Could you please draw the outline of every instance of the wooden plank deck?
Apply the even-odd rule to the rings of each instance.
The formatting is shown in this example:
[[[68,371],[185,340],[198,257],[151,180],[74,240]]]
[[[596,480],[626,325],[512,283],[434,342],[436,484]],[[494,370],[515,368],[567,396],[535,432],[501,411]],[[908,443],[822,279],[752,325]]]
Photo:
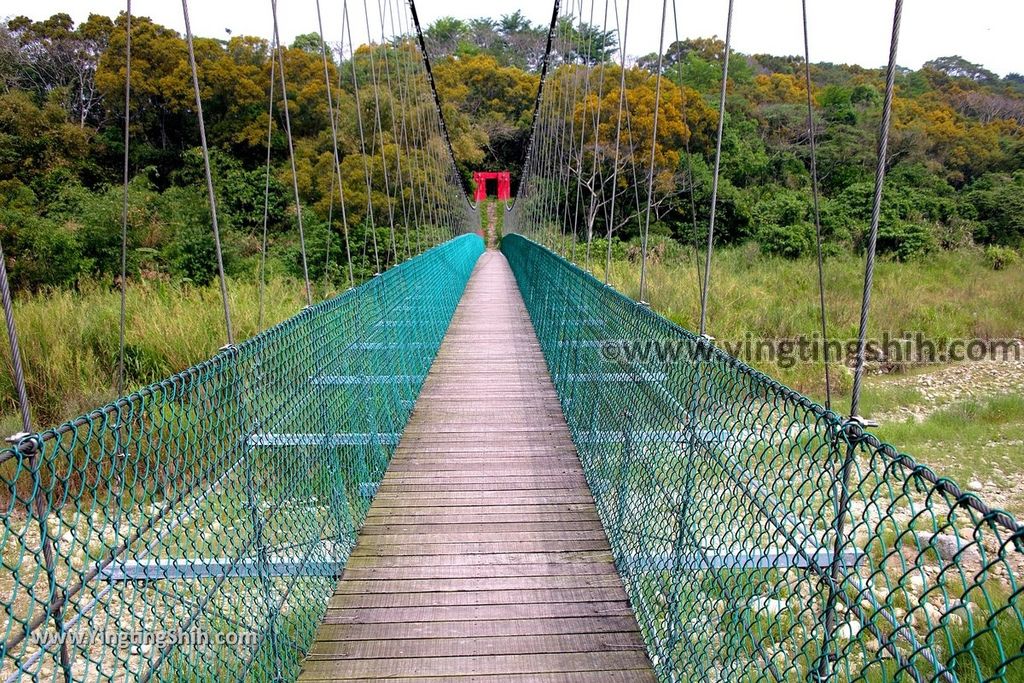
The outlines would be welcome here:
[[[602,682],[655,680],[574,448],[532,326],[506,260],[499,252],[487,251],[477,265],[358,540],[302,672],[300,681],[332,680]]]

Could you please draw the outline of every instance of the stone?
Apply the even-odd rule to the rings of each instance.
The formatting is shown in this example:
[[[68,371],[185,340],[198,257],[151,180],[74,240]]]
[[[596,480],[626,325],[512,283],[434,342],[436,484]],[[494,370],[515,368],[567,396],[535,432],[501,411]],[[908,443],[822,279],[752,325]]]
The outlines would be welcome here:
[[[836,633],[837,638],[844,640],[851,640],[859,634],[861,630],[861,625],[859,621],[855,619],[852,619],[840,626]]]
[[[983,485],[980,481],[976,480],[970,480],[967,485],[968,490],[975,492],[979,492],[983,491]]]
[[[931,536],[928,541],[928,544],[935,549],[941,559],[947,562],[968,560],[975,561],[981,560],[976,547],[965,547],[969,543],[955,534],[940,534],[938,533]]]
[[[787,603],[783,600],[775,599],[761,596],[754,598],[748,603],[748,607],[756,613],[760,615],[765,614],[770,617],[774,617],[787,608]]]

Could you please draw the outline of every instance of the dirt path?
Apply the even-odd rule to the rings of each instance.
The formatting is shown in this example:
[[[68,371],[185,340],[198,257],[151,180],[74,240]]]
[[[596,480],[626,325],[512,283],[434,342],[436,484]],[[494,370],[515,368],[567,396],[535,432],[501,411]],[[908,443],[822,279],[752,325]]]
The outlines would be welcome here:
[[[491,250],[496,249],[497,204],[495,202],[488,202],[486,206],[486,212],[488,223],[486,230],[485,239],[487,249]]]

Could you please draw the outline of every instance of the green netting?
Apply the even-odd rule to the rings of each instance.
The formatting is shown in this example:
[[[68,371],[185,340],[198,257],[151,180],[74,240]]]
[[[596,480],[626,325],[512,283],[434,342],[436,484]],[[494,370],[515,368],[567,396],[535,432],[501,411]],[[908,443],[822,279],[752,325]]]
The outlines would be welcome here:
[[[0,454],[3,489],[2,602],[6,615],[1,680],[294,680],[340,573],[483,244],[478,236],[466,235],[443,244],[194,367],[57,428],[27,437]]]
[[[754,370],[619,293],[544,248],[516,234],[502,242],[531,316],[618,565],[659,679],[667,681],[1024,681],[1024,619],[1021,614],[1022,529],[1010,515],[989,509],[981,500],[852,424]],[[609,345],[657,339],[677,348],[672,356],[608,353]]]

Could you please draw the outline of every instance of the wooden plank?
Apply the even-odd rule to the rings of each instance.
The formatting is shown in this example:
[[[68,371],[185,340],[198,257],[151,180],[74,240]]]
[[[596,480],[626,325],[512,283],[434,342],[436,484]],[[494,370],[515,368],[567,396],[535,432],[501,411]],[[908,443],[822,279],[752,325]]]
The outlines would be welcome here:
[[[420,545],[424,539],[429,539],[431,543],[460,544],[471,543],[483,546],[487,549],[493,548],[493,544],[505,544],[518,541],[526,542],[545,541],[561,542],[568,541],[606,541],[603,529],[577,530],[560,530],[546,529],[542,531],[497,528],[486,531],[467,531],[433,530],[426,536],[422,533],[401,533],[375,534],[366,543],[371,547],[382,545]],[[601,548],[608,547],[603,542]]]
[[[577,633],[554,635],[527,634],[512,638],[498,636],[442,638],[430,639],[384,639],[356,648],[343,640],[320,640],[310,653],[310,659],[366,659],[453,656],[473,656],[522,655],[635,650],[639,648],[634,633],[626,632]]]
[[[563,577],[583,578],[592,575],[607,575],[607,564],[603,562],[576,562],[574,563],[537,563],[494,565],[462,565],[398,566],[348,567],[344,572],[345,580],[389,583],[395,580],[431,579],[439,582],[448,579],[471,578],[499,578],[544,577],[551,579]],[[338,585],[340,591],[345,582]]]
[[[602,551],[608,548],[607,539],[575,541],[571,540],[551,541],[512,541],[481,543],[397,543],[391,544],[375,542],[373,537],[367,537],[363,551],[357,550],[353,552],[353,556],[366,554],[381,555],[401,554],[406,555],[455,555],[464,557],[468,555],[479,555],[490,556],[505,552],[542,554],[546,555],[577,551]]]
[[[461,555],[455,554],[433,555],[387,555],[354,553],[347,563],[348,567],[360,568],[369,566],[392,567],[459,566],[541,564],[545,565],[605,562],[614,569],[612,556],[610,550],[593,551],[544,553],[523,553],[479,554]]]
[[[565,603],[582,603],[605,602],[616,597],[616,588],[622,601],[627,599],[622,587],[599,586],[592,588],[567,588],[534,590],[524,589],[468,591],[424,591],[404,593],[390,591],[358,594],[348,593],[336,594],[329,602],[329,609],[350,610],[369,610],[385,608],[422,607],[526,605],[551,605]],[[491,579],[500,583],[503,579]]]
[[[385,581],[377,580],[360,580],[346,573],[345,580],[339,584],[336,596],[351,594],[359,595],[387,591],[397,593],[436,592],[461,592],[532,590],[553,590],[600,587],[621,588],[621,583],[617,576],[610,576],[606,573],[589,576],[554,576],[547,574],[538,576],[471,578],[390,579]]]
[[[423,622],[407,621],[396,624],[382,623],[360,623],[324,624],[318,633],[318,641],[344,641],[402,639],[421,639],[489,637],[516,638],[532,635],[536,636],[620,632],[629,632],[636,627],[633,616],[613,616],[605,615],[600,617],[576,617],[521,620],[517,619],[466,621],[435,621]]]
[[[525,521],[521,518],[506,522],[496,521],[480,523],[451,521],[442,518],[433,523],[407,523],[397,524],[381,523],[382,518],[375,518],[375,523],[365,525],[360,532],[365,535],[416,534],[420,535],[447,532],[492,532],[504,534],[511,533],[562,531],[598,531],[604,533],[598,520],[584,521],[560,521],[550,518],[544,521]]]
[[[536,673],[522,674],[507,673],[496,675],[444,676],[411,677],[403,676],[388,677],[388,682],[407,683],[654,683],[656,679],[650,670],[631,670],[584,672]],[[378,677],[346,679],[351,683],[368,683],[380,680]],[[302,680],[317,680],[310,678],[305,678]]]
[[[303,672],[307,680],[349,680],[367,677],[389,679],[399,676],[466,676],[520,674],[541,674],[592,671],[599,672],[610,670],[642,670],[648,666],[646,653],[630,649],[613,652],[480,656],[424,657],[384,659],[349,659],[340,661],[329,659],[311,659],[304,662]],[[326,674],[326,678],[317,677]]]
[[[418,397],[412,416],[374,499],[357,542],[323,620],[310,656],[304,661],[300,680],[503,681],[542,683],[653,681],[654,677],[548,371],[509,268],[500,254],[489,252],[479,262]]]
[[[469,524],[487,524],[491,525],[540,523],[544,524],[580,522],[601,523],[595,511],[558,511],[500,510],[485,509],[480,512],[463,513],[457,516],[443,513],[435,514],[429,511],[419,511],[424,514],[400,512],[390,515],[374,515],[367,518],[365,528],[383,524],[401,525],[405,524],[416,525],[441,524],[453,526]]]

